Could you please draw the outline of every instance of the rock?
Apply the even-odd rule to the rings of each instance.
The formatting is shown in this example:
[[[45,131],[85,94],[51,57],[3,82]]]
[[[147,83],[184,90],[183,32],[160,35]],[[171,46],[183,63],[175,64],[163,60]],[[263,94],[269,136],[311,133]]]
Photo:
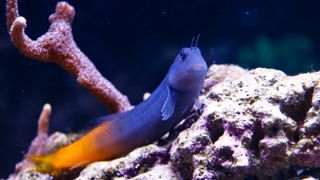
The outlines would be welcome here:
[[[100,179],[119,178],[148,179],[235,179],[276,177],[274,178],[297,177],[302,171],[320,167],[320,133],[319,96],[320,72],[302,74],[295,76],[289,76],[278,70],[259,68],[247,71],[237,66],[219,65],[212,65],[210,69],[205,84],[204,94],[199,98],[203,105],[200,115],[192,116],[195,122],[191,125],[188,119],[181,123],[175,130],[181,132],[175,136],[167,136],[157,143],[138,148],[124,157],[110,161],[93,163],[81,171],[77,179]],[[305,177],[313,177],[309,174],[304,174]]]
[[[24,170],[19,172],[18,174],[12,175],[7,179],[10,180],[52,180],[52,178],[49,174],[45,174],[37,172],[33,170],[27,169]]]
[[[148,171],[148,172],[140,174],[132,179],[135,180],[155,179],[160,179],[169,180],[167,179],[173,180],[177,180],[181,179],[180,175],[176,172],[175,171],[171,165],[172,164],[167,164],[165,165],[158,165]]]
[[[204,84],[204,90],[206,90],[206,91],[211,87],[220,82],[227,81],[232,81],[237,79],[241,77],[248,72],[247,71],[247,70],[235,65],[213,65],[209,67],[208,71]]]
[[[225,81],[214,86],[201,98],[205,106],[203,113],[198,120],[190,128],[183,131],[173,143],[170,152],[170,160],[184,178],[203,179],[241,179],[251,175],[259,177],[275,175],[279,170],[289,166],[298,165],[312,167],[320,167],[320,153],[319,149],[320,129],[314,127],[319,127],[320,120],[319,111],[315,111],[311,102],[314,89],[320,81],[320,73],[308,73],[290,77],[279,71],[268,69],[259,68],[250,71],[239,79],[232,81]]]
[[[166,163],[168,159],[168,154],[166,149],[152,144],[151,145],[145,146],[141,148],[137,148],[126,156],[122,158],[120,158],[110,161],[93,163],[83,170],[77,180],[98,179],[108,179],[116,177],[121,177],[130,178],[147,171],[151,169],[151,167],[155,166],[159,164]],[[160,170],[165,168],[160,168],[152,171],[157,172]],[[149,175],[144,175],[147,177],[151,177],[150,173]],[[173,174],[168,171],[167,175]]]

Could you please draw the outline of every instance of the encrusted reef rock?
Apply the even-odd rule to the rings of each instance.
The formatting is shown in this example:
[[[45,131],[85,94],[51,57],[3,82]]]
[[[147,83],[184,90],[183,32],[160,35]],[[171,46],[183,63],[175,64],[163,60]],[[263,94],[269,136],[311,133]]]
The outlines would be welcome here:
[[[93,163],[83,170],[80,175],[77,179],[79,180],[94,179],[102,179],[114,177],[126,177],[128,178],[133,177],[141,173],[148,171],[151,167],[159,165],[167,162],[168,158],[168,154],[166,148],[156,146],[152,144],[141,148],[138,148],[130,153],[125,157],[113,160],[114,161]],[[171,174],[167,173],[163,172],[163,174]],[[157,173],[160,170],[156,170]],[[159,169],[164,169],[163,167]]]
[[[176,131],[182,131],[177,135],[169,136],[156,143],[139,148],[124,157],[111,161],[94,163],[82,170],[77,179],[107,179],[112,178],[157,179],[266,179],[274,177],[283,178],[294,178],[303,175],[302,171],[306,169],[320,168],[320,83],[320,72],[309,73],[293,76],[289,76],[278,70],[259,68],[248,71],[236,66],[220,65],[214,65],[210,67],[203,94],[200,98],[203,105],[201,112],[182,122]],[[47,175],[36,174],[44,179],[48,179]]]
[[[249,176],[254,177],[273,176],[280,170],[290,166],[297,166],[320,167],[320,117],[318,107],[313,106],[316,104],[317,85],[320,81],[320,73],[310,73],[293,76],[286,76],[283,72],[270,69],[257,68],[248,72],[237,80],[224,81],[214,86],[200,98],[205,106],[201,117],[190,128],[180,133],[170,149],[170,160],[184,178],[203,179],[241,179]]]

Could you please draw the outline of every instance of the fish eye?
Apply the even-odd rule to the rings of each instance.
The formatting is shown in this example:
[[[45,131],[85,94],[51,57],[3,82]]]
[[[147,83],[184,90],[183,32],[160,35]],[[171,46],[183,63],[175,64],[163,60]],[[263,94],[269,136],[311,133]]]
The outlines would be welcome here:
[[[179,55],[180,57],[181,62],[182,61],[185,60],[186,56],[186,53],[182,50]]]

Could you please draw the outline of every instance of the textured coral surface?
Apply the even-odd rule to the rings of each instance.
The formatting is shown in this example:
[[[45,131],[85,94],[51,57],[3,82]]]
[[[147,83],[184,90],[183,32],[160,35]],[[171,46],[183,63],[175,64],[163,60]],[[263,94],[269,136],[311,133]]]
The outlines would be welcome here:
[[[214,65],[210,67],[206,82],[204,92],[200,99],[203,105],[201,112],[198,112],[181,123],[175,130],[158,142],[137,149],[126,156],[112,161],[94,163],[83,169],[77,179],[101,179],[116,178],[153,179],[248,179],[277,177],[282,178],[294,178],[300,176],[303,169],[312,168],[320,168],[320,123],[319,106],[320,102],[319,95],[320,72],[302,74],[295,76],[287,76],[283,72],[271,69],[258,68],[250,71],[244,70],[236,66]],[[18,173],[15,177],[23,177],[30,180],[34,176],[44,179],[49,179],[49,175],[43,175],[30,170]]]

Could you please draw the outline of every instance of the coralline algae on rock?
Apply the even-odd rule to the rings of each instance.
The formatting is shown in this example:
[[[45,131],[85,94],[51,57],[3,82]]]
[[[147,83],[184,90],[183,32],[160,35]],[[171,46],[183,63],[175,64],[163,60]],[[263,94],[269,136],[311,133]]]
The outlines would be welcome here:
[[[173,143],[170,152],[170,159],[173,164],[181,173],[184,178],[203,179],[242,179],[249,175],[258,177],[271,176],[281,169],[290,166],[299,166],[320,167],[320,129],[314,127],[319,127],[320,123],[319,111],[315,110],[311,102],[314,89],[320,81],[320,73],[309,73],[290,77],[279,71],[268,69],[259,68],[250,71],[240,79],[232,81],[225,81],[214,86],[201,98],[205,106],[203,113],[199,119],[188,129],[182,132]]]
[[[286,76],[283,72],[271,69],[258,68],[250,71],[244,70],[238,66],[218,65],[212,65],[210,69],[206,80],[204,93],[200,98],[203,105],[202,113],[191,126],[186,122],[179,125],[184,127],[177,137],[170,136],[162,143],[148,145],[137,149],[124,157],[111,161],[93,163],[83,170],[77,179],[107,179],[111,178],[156,179],[235,179],[254,178],[279,177],[279,171],[296,167],[320,168],[320,133],[319,96],[320,72],[302,74],[295,76]],[[297,171],[293,171],[290,176],[298,177]]]

